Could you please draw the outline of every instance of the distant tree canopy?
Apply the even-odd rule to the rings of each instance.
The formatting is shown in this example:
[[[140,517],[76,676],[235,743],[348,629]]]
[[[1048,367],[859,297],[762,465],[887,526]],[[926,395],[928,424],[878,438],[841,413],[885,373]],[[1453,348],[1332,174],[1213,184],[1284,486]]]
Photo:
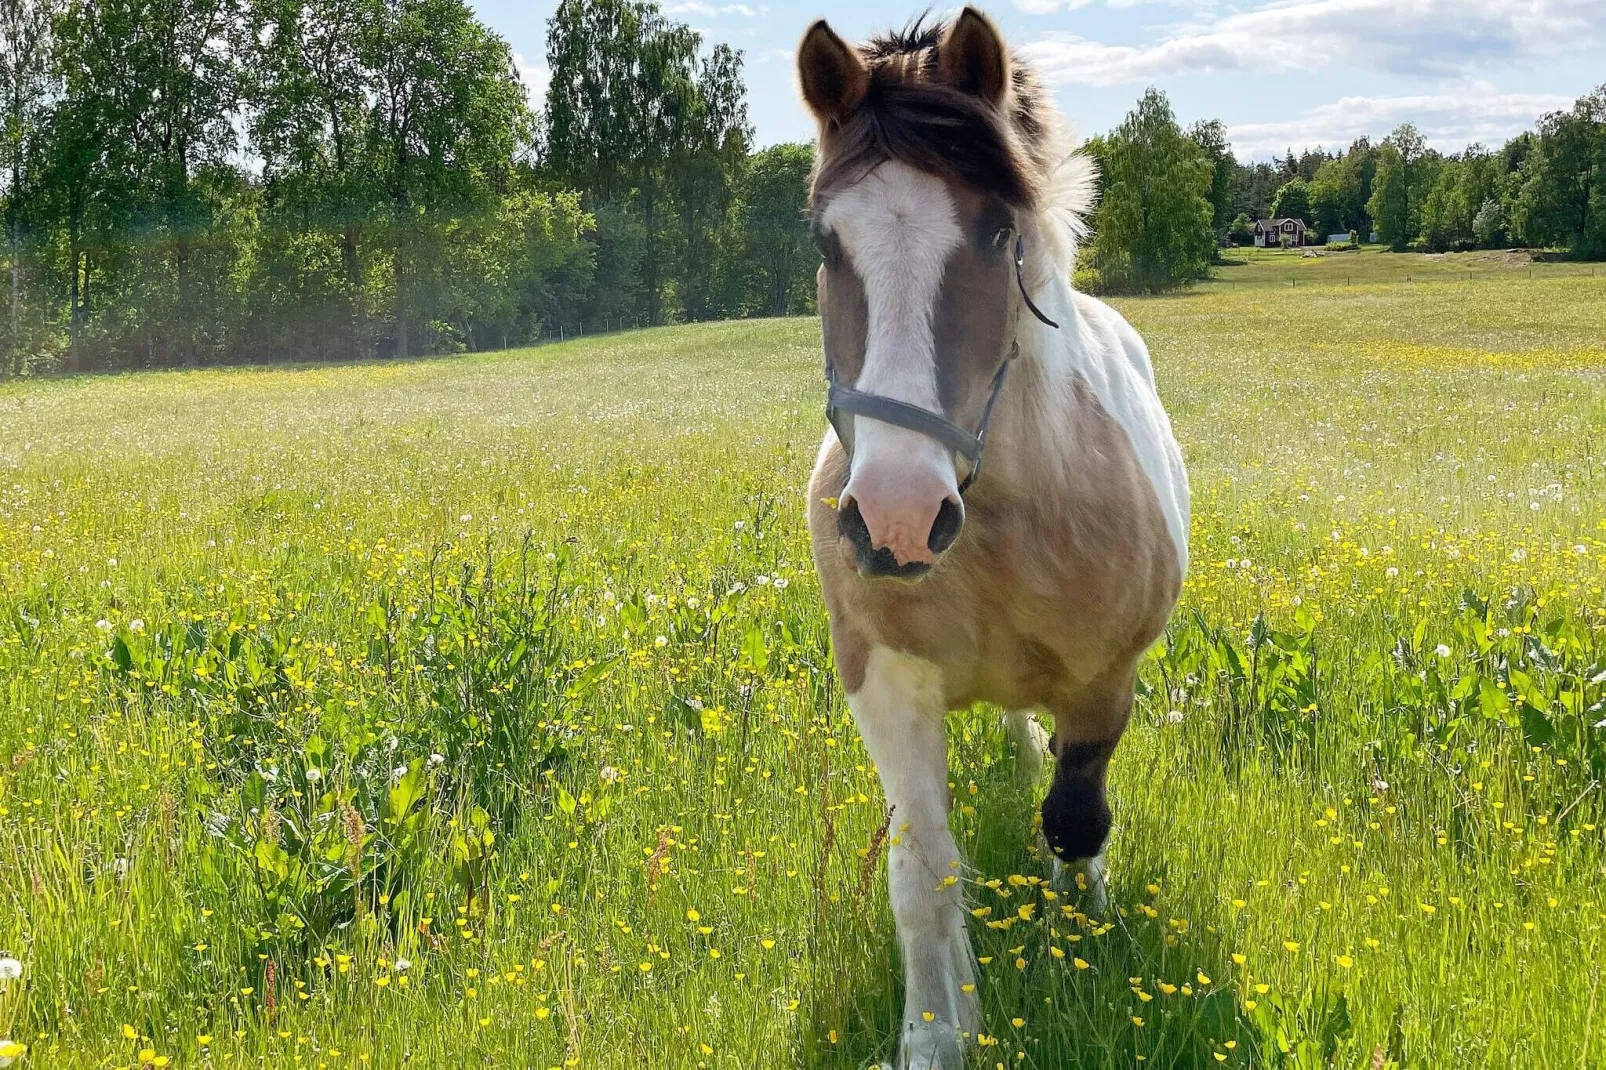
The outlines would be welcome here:
[[[508,45],[459,0],[0,0],[0,215],[4,222],[0,374],[248,361],[401,357],[520,344],[562,331],[813,310],[816,258],[807,239],[808,145],[753,146],[740,51],[704,40],[649,0],[561,0],[548,23],[546,56],[552,79],[545,100],[530,102]],[[1395,248],[1454,249],[1519,242],[1606,257],[1606,85],[1499,148],[1442,156],[1407,124],[1376,145],[1364,137],[1336,156],[1317,148],[1264,163],[1238,164],[1218,120],[1180,129],[1164,96],[1150,89],[1117,129],[1089,144],[1102,166],[1100,202],[1077,280],[1100,290],[1155,293],[1205,276],[1223,241],[1252,241],[1252,220],[1282,213],[1314,223],[1317,234],[1375,230]]]
[[[1181,131],[1164,94],[1151,88],[1117,129],[1088,145],[1099,161],[1101,194],[1094,220],[1094,239],[1084,262],[1091,276],[1087,283],[1108,292],[1162,292],[1205,276],[1218,245],[1212,202],[1214,165],[1207,151]]]
[[[1311,207],[1311,187],[1303,177],[1295,177],[1285,184],[1278,190],[1271,207],[1272,218],[1287,218],[1301,220],[1309,224],[1312,218]]]
[[[801,145],[751,152],[740,54],[665,18],[656,4],[619,0],[564,0],[549,23],[550,94],[533,110],[506,42],[482,24],[464,0],[182,0],[153,6],[133,0],[0,0],[0,205],[4,209],[7,300],[0,314],[0,373],[257,360],[313,360],[437,353],[529,342],[553,330],[811,310],[811,260],[803,217],[811,150]]]
[[[1307,221],[1316,224],[1315,236],[1354,230],[1364,235],[1373,232],[1393,249],[1437,252],[1518,244],[1563,250],[1578,258],[1606,258],[1606,85],[1580,98],[1571,109],[1542,116],[1537,131],[1518,134],[1497,151],[1476,144],[1453,156],[1428,148],[1419,130],[1404,123],[1376,146],[1363,137],[1337,156],[1317,150],[1296,157],[1291,151],[1281,161],[1234,166],[1232,207],[1252,219],[1295,214],[1288,206],[1308,197]]]

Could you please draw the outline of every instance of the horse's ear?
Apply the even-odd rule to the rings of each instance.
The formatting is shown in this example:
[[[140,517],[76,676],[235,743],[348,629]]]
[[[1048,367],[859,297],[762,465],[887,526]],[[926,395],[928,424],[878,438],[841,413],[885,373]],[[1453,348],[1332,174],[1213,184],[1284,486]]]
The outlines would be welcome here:
[[[974,7],[967,6],[953,23],[938,46],[938,77],[944,83],[981,98],[990,104],[997,105],[1003,101],[1010,85],[1010,62],[1007,48],[1001,35],[990,19]]]
[[[868,68],[856,50],[841,39],[823,19],[814,23],[805,34],[798,51],[798,73],[804,99],[820,122],[841,124],[849,118],[863,100],[868,90],[870,77]]]

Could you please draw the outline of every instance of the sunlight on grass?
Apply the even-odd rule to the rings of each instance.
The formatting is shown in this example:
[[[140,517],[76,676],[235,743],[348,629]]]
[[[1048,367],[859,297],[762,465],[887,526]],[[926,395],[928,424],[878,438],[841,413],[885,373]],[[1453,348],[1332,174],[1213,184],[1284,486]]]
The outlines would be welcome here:
[[[892,1056],[901,998],[882,864],[888,836],[881,795],[836,683],[802,521],[802,491],[822,428],[817,324],[770,320],[623,334],[501,356],[401,364],[72,379],[0,386],[0,956],[16,956],[21,976],[0,981],[0,1030],[22,1066],[859,1066]],[[1606,453],[1606,281],[1581,278],[1199,293],[1120,304],[1147,338],[1193,474],[1195,564],[1175,624],[1146,667],[1133,726],[1113,764],[1112,915],[1093,919],[1050,890],[998,717],[979,709],[952,718],[950,765],[987,1021],[977,1066],[1572,1066],[1597,1058],[1606,879],[1601,782],[1606,768]]]

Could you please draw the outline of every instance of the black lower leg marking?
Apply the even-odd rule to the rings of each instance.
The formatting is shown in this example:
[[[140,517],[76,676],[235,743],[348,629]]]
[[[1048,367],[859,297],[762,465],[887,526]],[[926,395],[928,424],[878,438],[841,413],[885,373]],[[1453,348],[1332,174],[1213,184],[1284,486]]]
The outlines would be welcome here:
[[[1061,859],[1074,860],[1096,856],[1102,848],[1111,828],[1112,814],[1107,802],[1105,787],[1105,771],[1116,744],[1115,740],[1069,743],[1061,747],[1053,785],[1042,805],[1043,831],[1048,845]]]

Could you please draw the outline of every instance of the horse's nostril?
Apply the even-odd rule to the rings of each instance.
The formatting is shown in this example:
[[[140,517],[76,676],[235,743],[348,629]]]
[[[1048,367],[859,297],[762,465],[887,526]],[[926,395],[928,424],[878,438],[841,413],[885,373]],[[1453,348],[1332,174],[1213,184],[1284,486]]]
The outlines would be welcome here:
[[[875,547],[866,522],[855,500],[844,497],[838,511],[838,526],[840,535],[851,545],[859,573],[866,577],[891,577],[908,580],[917,580],[930,571],[930,563],[910,561],[900,565],[890,549]]]
[[[933,553],[940,554],[948,550],[955,542],[963,526],[964,517],[962,508],[952,499],[946,499],[942,502],[928,537],[928,547]]]
[[[867,550],[871,549],[871,538],[867,524],[856,501],[848,497],[841,503],[838,513],[838,524],[840,533],[854,543],[855,547],[862,546]]]

